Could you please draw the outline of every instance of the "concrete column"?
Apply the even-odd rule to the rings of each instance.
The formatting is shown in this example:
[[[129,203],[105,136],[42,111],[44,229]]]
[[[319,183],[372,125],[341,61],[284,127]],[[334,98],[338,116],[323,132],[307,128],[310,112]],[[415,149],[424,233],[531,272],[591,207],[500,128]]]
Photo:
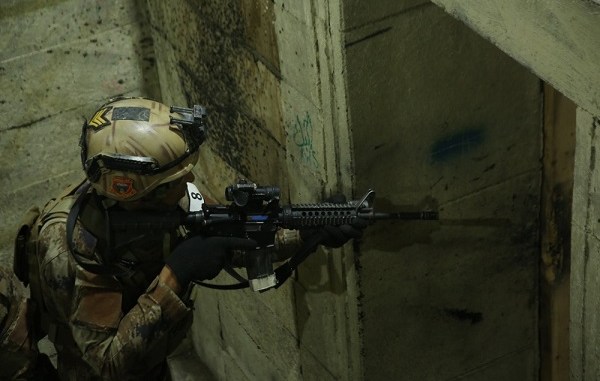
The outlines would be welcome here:
[[[216,1],[180,0],[172,2],[149,0],[162,94],[167,103],[204,104],[208,109],[209,137],[195,171],[197,181],[208,195],[223,203],[223,188],[242,176],[263,185],[277,185],[282,188],[282,202],[316,202],[335,191],[350,194],[352,187],[351,145],[346,113],[340,5],[337,1]],[[219,380],[285,379],[351,379],[360,377],[356,298],[352,256],[339,251],[319,252],[299,268],[296,278],[277,290],[258,295],[249,291],[226,292],[195,288],[196,315],[193,328],[194,348]],[[231,283],[231,278],[224,274],[215,281]]]
[[[600,337],[600,287],[600,260],[598,256],[600,249],[600,239],[597,234],[600,208],[600,177],[597,170],[598,160],[597,153],[600,146],[599,134],[600,128],[600,118],[594,116],[580,107],[577,111],[577,126],[573,198],[572,237],[571,245],[572,251],[571,274],[571,322],[570,326],[571,352],[571,380],[583,381],[596,380],[600,377],[600,365],[597,360],[600,355],[598,338]]]

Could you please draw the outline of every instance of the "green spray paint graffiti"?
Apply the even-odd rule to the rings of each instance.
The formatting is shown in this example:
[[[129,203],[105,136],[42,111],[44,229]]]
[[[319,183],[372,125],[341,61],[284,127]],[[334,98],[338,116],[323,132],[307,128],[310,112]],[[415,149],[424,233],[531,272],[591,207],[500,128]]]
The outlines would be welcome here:
[[[288,123],[288,130],[292,131],[293,139],[294,142],[300,151],[300,157],[305,164],[313,168],[318,168],[319,164],[313,144],[312,132],[313,128],[312,122],[308,111],[302,120],[299,115],[297,115],[295,121]]]

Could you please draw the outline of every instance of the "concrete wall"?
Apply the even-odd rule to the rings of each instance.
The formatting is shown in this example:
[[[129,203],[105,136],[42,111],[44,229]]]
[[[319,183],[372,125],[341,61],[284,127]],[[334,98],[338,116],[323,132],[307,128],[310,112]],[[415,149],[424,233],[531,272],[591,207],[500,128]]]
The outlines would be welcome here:
[[[261,184],[280,185],[284,201],[303,202],[317,201],[334,191],[349,193],[351,189],[350,145],[345,112],[345,91],[342,78],[340,15],[338,2],[220,1],[179,0],[167,3],[155,0],[149,0],[162,94],[165,102],[186,104],[201,103],[208,107],[209,138],[195,172],[199,184],[214,198],[223,202],[223,189],[241,175]],[[352,258],[337,251],[319,253],[301,266],[296,277],[278,290],[265,293],[215,291],[196,287],[195,292],[196,313],[193,329],[194,346],[219,380],[272,379],[345,379],[360,378],[355,281]],[[232,279],[223,274],[217,281],[231,283]]]
[[[558,240],[550,253],[543,252],[544,278],[549,286],[542,291],[545,304],[540,312],[546,316],[541,339],[549,344],[548,352],[542,359],[542,375],[550,379],[563,379],[570,369],[571,380],[593,380],[598,378],[597,355],[598,342],[597,303],[597,283],[598,264],[594,262],[595,244],[594,232],[595,198],[595,174],[596,130],[600,113],[600,50],[600,3],[596,1],[559,1],[543,0],[526,2],[511,0],[500,3],[491,1],[463,2],[452,0],[432,0],[450,14],[468,25],[571,99],[578,106],[575,157],[575,168],[572,205],[563,205],[562,216],[547,215],[556,219],[547,223],[551,226],[572,209],[572,224],[550,240]],[[556,166],[555,180],[565,179],[564,175],[573,176],[567,172],[560,173],[561,169],[571,166],[572,156],[566,151],[567,156],[559,155],[552,165]],[[561,192],[567,189],[565,181],[556,184]],[[563,312],[564,308],[570,308],[570,323]],[[565,330],[570,331],[570,342],[565,339]],[[564,353],[570,350],[570,360],[564,359]],[[570,264],[570,285],[563,284],[569,275]],[[565,194],[564,202],[570,201],[570,196]]]
[[[358,275],[349,256],[341,253],[320,253],[302,267],[297,278],[278,291],[264,294],[230,293],[196,289],[196,318],[193,330],[195,348],[219,379],[350,379],[429,379],[452,378],[479,379],[535,379],[537,375],[537,236],[540,189],[541,92],[538,79],[485,41],[429,3],[419,1],[362,3],[357,1],[343,2],[343,26],[336,3],[306,2],[237,2],[183,1],[167,6],[151,0],[152,27],[157,50],[162,92],[167,103],[207,104],[212,135],[195,174],[210,194],[220,200],[223,187],[240,174],[261,183],[278,183],[293,201],[315,200],[334,189],[350,193],[352,180],[351,146],[356,160],[355,194],[374,186],[379,195],[379,208],[399,209],[404,205],[440,207],[444,223],[398,223],[371,228],[361,247]],[[360,276],[360,312],[356,307],[356,275]],[[345,108],[350,114],[352,137],[348,136]]]
[[[57,0],[49,1],[25,0],[0,3],[0,94],[0,216],[0,264],[12,267],[12,248],[16,227],[23,212],[31,205],[43,206],[48,199],[72,182],[83,179],[78,143],[83,118],[89,118],[96,109],[109,98],[119,95],[141,95],[159,97],[152,42],[146,22],[145,6],[134,0],[84,1],[76,0]]]
[[[70,182],[81,178],[77,141],[82,120],[107,98],[117,95],[147,95],[177,105],[208,105],[211,136],[196,170],[198,182],[213,197],[222,201],[223,188],[241,175],[263,184],[281,185],[285,201],[316,201],[336,190],[357,196],[372,186],[378,193],[379,209],[401,209],[404,205],[440,206],[443,223],[395,223],[372,226],[359,249],[358,267],[350,250],[322,251],[308,260],[282,289],[262,294],[195,289],[194,347],[219,379],[506,379],[535,379],[537,370],[537,237],[540,182],[540,87],[536,77],[429,3],[420,0],[390,1],[218,1],[214,0],[126,1],[25,0],[0,4],[0,84],[5,91],[0,98],[0,176],[1,182],[0,259],[8,265],[15,225],[25,206],[39,204]],[[574,331],[576,379],[594,379],[595,295],[597,284],[592,254],[577,258],[578,282],[572,318],[583,329]],[[593,209],[582,205],[593,205],[593,134],[578,152],[578,192],[573,251],[593,253]],[[555,84],[576,84],[574,100],[588,98],[588,111],[595,107],[597,91],[578,77],[561,77]],[[579,134],[584,140],[599,122],[581,109]],[[597,78],[584,64],[583,77]],[[152,22],[146,24],[145,6],[149,7]],[[553,62],[541,53],[539,62]],[[218,282],[231,282],[225,275]]]
[[[466,2],[458,0],[432,0],[446,11],[472,28],[569,98],[581,107],[594,115],[600,115],[600,73],[598,69],[600,36],[600,3],[583,0],[561,1],[545,0],[525,1],[515,0]]]
[[[541,168],[541,82],[525,68],[435,6],[425,1],[381,1],[366,4],[356,1],[345,1],[348,106],[354,143],[357,191],[373,187],[378,193],[379,209],[401,209],[403,205],[440,207],[441,223],[415,222],[380,224],[369,230],[360,249],[360,277],[365,379],[439,380],[446,379],[477,380],[536,380],[538,371],[537,322],[538,298],[538,222]]]

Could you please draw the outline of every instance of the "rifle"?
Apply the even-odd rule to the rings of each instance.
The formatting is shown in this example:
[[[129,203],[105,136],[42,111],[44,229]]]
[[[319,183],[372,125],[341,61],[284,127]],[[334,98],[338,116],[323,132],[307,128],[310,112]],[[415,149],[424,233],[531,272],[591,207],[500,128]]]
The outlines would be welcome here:
[[[373,206],[376,192],[369,190],[361,199],[342,203],[321,203],[280,205],[280,188],[273,186],[261,186],[245,180],[241,180],[225,189],[225,198],[232,203],[227,205],[215,204],[203,204],[201,211],[185,213],[179,212],[154,213],[148,212],[114,212],[110,217],[111,225],[115,232],[120,232],[163,230],[185,226],[191,235],[240,237],[254,239],[257,243],[257,249],[242,253],[242,262],[247,274],[247,281],[230,268],[225,269],[241,283],[224,286],[195,282],[204,286],[221,289],[236,289],[248,287],[255,291],[262,291],[282,285],[296,268],[327,236],[322,230],[310,237],[301,250],[274,271],[273,264],[276,260],[275,251],[275,242],[276,232],[280,229],[300,230],[305,229],[318,229],[328,225],[339,226],[352,223],[358,219],[363,219],[371,223],[380,220],[394,219],[405,220],[438,220],[437,211],[400,212],[389,213],[375,212]]]

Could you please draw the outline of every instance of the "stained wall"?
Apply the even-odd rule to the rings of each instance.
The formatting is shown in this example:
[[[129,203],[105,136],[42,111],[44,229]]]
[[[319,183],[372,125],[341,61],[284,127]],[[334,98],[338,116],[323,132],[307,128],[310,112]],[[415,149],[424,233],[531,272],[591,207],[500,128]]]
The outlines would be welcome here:
[[[352,249],[321,251],[302,265],[295,278],[276,291],[262,294],[248,292],[228,293],[195,289],[196,317],[192,333],[194,349],[218,379],[361,379],[402,378],[531,379],[536,377],[536,238],[540,180],[540,87],[537,77],[433,5],[422,1],[327,2],[215,1],[181,0],[172,2],[36,1],[0,4],[1,18],[0,83],[5,91],[0,100],[0,146],[1,212],[0,238],[3,263],[9,263],[13,230],[24,205],[41,203],[69,183],[81,178],[77,142],[82,120],[107,98],[118,95],[145,95],[178,105],[204,104],[208,107],[210,136],[196,170],[197,181],[207,194],[223,202],[223,188],[241,176],[263,184],[280,185],[285,202],[316,201],[336,191],[358,198],[368,187],[376,189],[381,210],[438,206],[444,220],[439,223],[391,223],[372,226],[354,255]],[[225,274],[216,282],[231,282]]]
[[[394,379],[537,380],[538,367],[538,246],[542,96],[539,78],[481,37],[431,3],[423,1],[373,2],[366,11],[362,2],[344,1],[349,116],[355,151],[356,189],[374,188],[378,195],[378,207],[389,210],[427,208],[439,209],[440,222],[396,222],[378,225],[368,231],[358,253],[364,372],[367,379]]]
[[[195,349],[221,379],[248,378],[381,378],[430,379],[459,377],[475,379],[535,379],[537,374],[538,222],[541,175],[541,88],[539,78],[429,2],[415,1],[397,2],[377,1],[367,7],[362,2],[260,2],[256,3],[183,1],[175,7],[150,2],[162,92],[167,99],[208,104],[213,138],[196,175],[217,199],[224,185],[239,174],[259,182],[279,183],[292,200],[316,200],[334,189],[356,196],[370,187],[378,192],[377,206],[384,209],[439,208],[442,222],[400,222],[374,225],[356,248],[358,254],[321,252],[298,270],[298,278],[273,294],[223,293],[198,289],[196,293],[197,321],[194,325]]]
[[[597,47],[600,43],[600,3],[596,1],[580,1],[556,2],[543,0],[530,2],[506,1],[501,4],[485,1],[468,3],[451,0],[433,0],[445,11],[471,28],[515,59],[565,96],[568,101],[577,108],[576,122],[571,107],[566,108],[568,115],[558,113],[554,116],[564,120],[546,120],[550,139],[560,135],[567,136],[546,150],[557,155],[548,162],[549,174],[557,184],[553,190],[556,209],[546,207],[542,214],[549,229],[542,230],[543,243],[554,242],[551,246],[542,246],[543,280],[543,296],[545,301],[540,312],[542,326],[541,337],[545,352],[542,357],[542,378],[550,380],[561,380],[569,373],[572,380],[593,380],[599,375],[596,359],[598,321],[597,314],[598,264],[593,260],[597,256],[596,219],[597,179],[595,166],[597,145],[596,131],[600,112],[600,72],[599,68],[600,54]],[[546,105],[551,109],[558,105],[551,99]],[[575,142],[574,152],[567,146],[572,138]],[[570,122],[564,124],[565,115]]]
[[[351,146],[347,126],[340,26],[340,8],[338,2],[230,1],[176,1],[167,3],[149,0],[162,95],[167,103],[202,104],[207,106],[209,137],[195,171],[197,182],[217,201],[224,202],[223,189],[241,176],[262,185],[278,185],[282,191],[282,202],[312,202],[320,200],[334,192],[351,193]],[[196,313],[192,332],[195,350],[220,380],[284,379],[351,379],[360,377],[356,292],[352,257],[347,252],[319,252],[301,266],[296,275],[280,288],[260,294],[249,291],[225,292],[197,287],[194,292]],[[233,279],[225,274],[214,281],[232,284]]]

